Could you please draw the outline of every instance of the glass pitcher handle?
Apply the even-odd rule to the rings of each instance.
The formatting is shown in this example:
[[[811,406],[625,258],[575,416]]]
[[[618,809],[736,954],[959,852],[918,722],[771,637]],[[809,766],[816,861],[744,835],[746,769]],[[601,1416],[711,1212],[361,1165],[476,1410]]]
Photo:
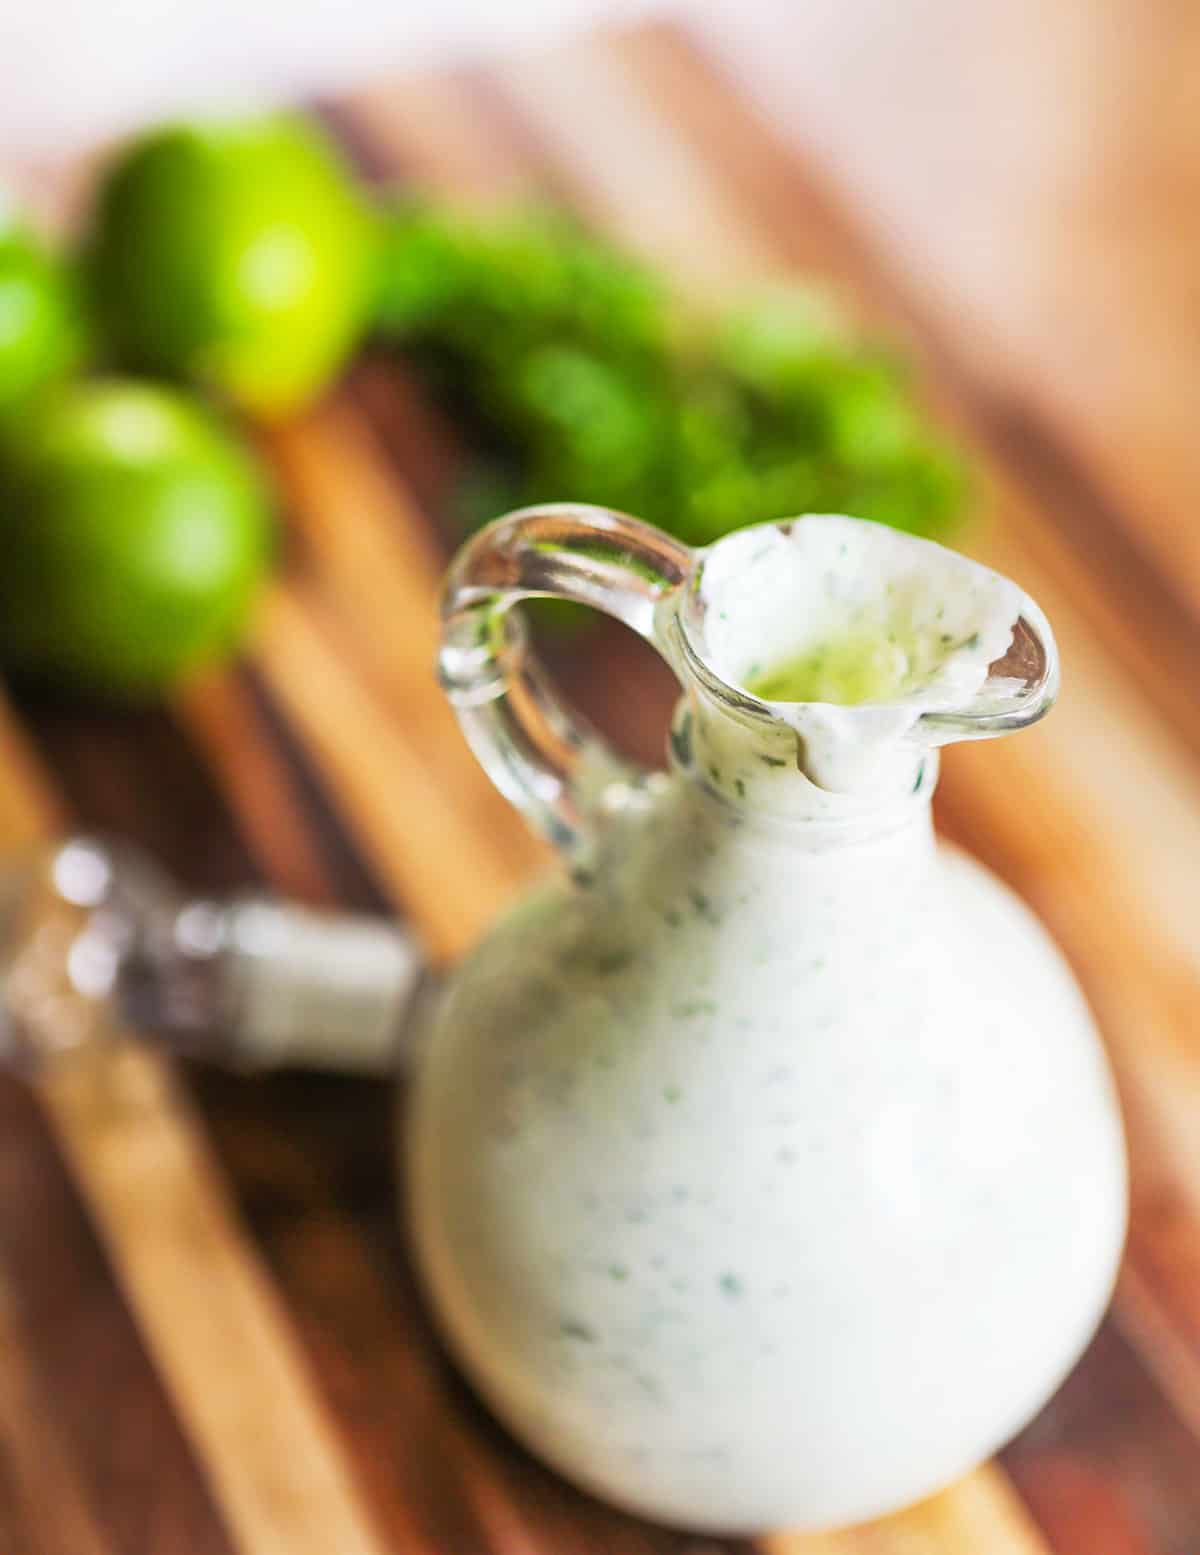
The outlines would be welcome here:
[[[510,607],[524,599],[551,596],[592,606],[612,615],[658,647],[655,626],[659,606],[682,586],[691,571],[693,552],[650,525],[606,508],[564,503],[525,508],[494,521],[463,548],[453,564],[443,594],[439,676],[474,753],[502,793],[523,812],[529,823],[577,862],[586,858],[605,807],[647,781],[645,772],[618,757],[600,737],[564,705],[529,646],[524,620]]]

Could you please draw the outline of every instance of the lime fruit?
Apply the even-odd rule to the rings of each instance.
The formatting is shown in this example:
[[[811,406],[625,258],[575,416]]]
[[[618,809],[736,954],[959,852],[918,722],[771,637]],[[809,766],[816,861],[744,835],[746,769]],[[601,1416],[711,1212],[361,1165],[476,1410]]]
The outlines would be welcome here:
[[[253,459],[210,412],[184,392],[130,380],[112,379],[77,383],[53,393],[30,412],[0,483],[0,659],[18,670],[127,698],[143,698],[163,689],[183,673],[235,648],[269,558],[272,528],[264,486]]]
[[[300,408],[321,391],[342,365],[365,329],[375,281],[375,220],[369,206],[331,142],[314,125],[296,116],[279,115],[242,122],[162,128],[139,140],[119,159],[101,186],[88,262],[98,315],[117,358],[133,367],[191,379],[215,389],[252,414],[273,418]]]
[[[0,209],[0,414],[6,417],[19,410],[42,388],[68,373],[81,355],[81,332],[71,284],[64,266],[21,225],[6,222]]]

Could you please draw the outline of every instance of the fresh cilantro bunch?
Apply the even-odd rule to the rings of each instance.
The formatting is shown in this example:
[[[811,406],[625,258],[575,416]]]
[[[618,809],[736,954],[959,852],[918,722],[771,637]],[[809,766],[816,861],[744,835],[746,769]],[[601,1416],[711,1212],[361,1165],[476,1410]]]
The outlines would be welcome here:
[[[377,319],[381,335],[406,351],[466,429],[473,459],[459,495],[463,517],[474,523],[519,504],[564,498],[610,505],[645,517],[692,543],[705,543],[741,525],[807,511],[845,511],[928,536],[946,535],[965,506],[966,485],[961,459],[922,419],[898,358],[858,338],[828,297],[799,285],[761,296],[715,319],[686,311],[656,272],[550,210],[524,211],[483,219],[415,203],[391,213],[385,235]]]

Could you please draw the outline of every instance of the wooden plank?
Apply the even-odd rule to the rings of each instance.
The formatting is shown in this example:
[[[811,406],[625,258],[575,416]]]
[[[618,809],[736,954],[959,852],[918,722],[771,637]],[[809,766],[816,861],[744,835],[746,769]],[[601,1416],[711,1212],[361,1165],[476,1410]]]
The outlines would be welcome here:
[[[942,1551],[975,1555],[1047,1555],[1048,1547],[1000,1471],[987,1466],[935,1496],[893,1516],[869,1525],[818,1536],[770,1535],[758,1542],[763,1555],[935,1555]]]
[[[682,137],[665,133],[648,105],[602,50],[574,47],[521,57],[499,67],[499,82],[519,105],[521,117],[544,146],[553,146],[550,176],[571,189],[575,202],[591,220],[681,277],[695,294],[712,296],[726,295],[732,278],[759,278],[779,272],[778,258],[740,214],[728,192],[716,182]]]
[[[276,588],[265,601],[254,655],[271,692],[306,742],[340,808],[385,882],[419,929],[433,959],[451,961],[463,953],[526,882],[527,870],[480,846],[480,833],[421,755],[419,738],[398,726],[376,693],[357,678],[337,643],[336,628],[309,593],[293,588]]]
[[[257,1257],[239,1225],[225,1186],[190,1106],[162,1060],[145,1050],[124,1045],[48,1072],[38,1087],[41,1100],[184,1428],[214,1486],[234,1543],[248,1555],[329,1555],[381,1555],[382,1547],[362,1508],[341,1451]],[[30,749],[6,711],[0,719],[0,769],[23,774],[28,786],[12,794],[2,822],[4,835],[30,834],[56,808]]]
[[[1076,1455],[1061,1452],[1045,1454],[1022,1483],[1022,1493],[1053,1540],[1066,1550],[1103,1551],[1103,1555],[1164,1555],[1163,1547],[1151,1539],[1117,1485]]]
[[[534,188],[528,165],[504,136],[485,140],[471,129],[479,91],[488,89],[478,74],[461,71],[379,78],[338,101],[332,124],[347,140],[362,168],[387,184],[412,179],[418,184],[429,183],[475,203],[485,204],[523,199]]]
[[[303,546],[300,574],[311,581],[338,618],[342,637],[352,643],[355,669],[388,700],[394,723],[419,734],[417,748],[428,769],[472,831],[478,852],[494,854],[504,868],[531,873],[545,858],[516,811],[503,800],[470,753],[434,673],[440,635],[438,600],[445,561],[443,551],[396,471],[389,468],[372,433],[346,402],[334,402],[296,423],[273,432],[264,442],[287,498],[291,528]]]
[[[311,1081],[302,1076],[263,1078],[250,1088],[217,1075],[204,1081],[216,1141],[242,1189],[245,1212],[328,1382],[339,1417],[346,1420],[369,1486],[397,1542],[416,1541],[418,1548],[558,1555],[558,1551],[604,1551],[606,1555],[693,1555],[694,1541],[644,1525],[579,1493],[524,1454],[476,1403],[441,1352],[429,1329],[429,1316],[416,1287],[391,1192],[393,1098],[385,1088],[359,1081]],[[703,1541],[705,1555],[742,1555],[741,1542]]]
[[[46,1397],[28,1362],[29,1340],[16,1313],[12,1294],[0,1277],[0,1533],[4,1549],[32,1555],[109,1555],[113,1548],[100,1529],[86,1501],[79,1480],[65,1454],[53,1412],[53,1401]]]
[[[149,1541],[201,1555],[231,1555],[231,1544],[202,1465],[194,1454],[120,1289],[118,1274],[107,1260],[33,1094],[7,1075],[0,1082],[0,1128],[6,1145],[0,1157],[0,1432],[14,1475],[11,1512],[0,1511],[0,1532],[13,1519],[33,1525],[29,1547],[70,1555],[99,1543],[113,1555],[146,1548]],[[25,1550],[23,1539],[0,1535],[0,1549]]]
[[[251,686],[245,677],[222,670],[199,677],[179,689],[174,699],[175,714],[190,733],[238,823],[240,833],[252,849],[259,869],[286,895],[315,904],[330,905],[330,892],[325,866],[290,777],[270,748]]]
[[[6,854],[35,845],[59,829],[62,818],[60,807],[49,787],[43,780],[33,748],[21,732],[8,702],[0,698],[0,790],[0,848]]]
[[[1094,1537],[1098,1529],[1111,1522],[1115,1549],[1123,1550],[1122,1540],[1160,1552],[1188,1551],[1195,1546],[1195,1529],[1200,1523],[1200,1483],[1196,1480],[1196,1439],[1141,1362],[1115,1322],[1104,1324],[1085,1358],[1031,1428],[1004,1455],[1005,1466],[1038,1521],[1057,1548],[1067,1552],[1099,1550],[1107,1553],[1108,1546]]]
[[[381,1555],[385,1548],[366,1515],[341,1448],[260,1262],[240,1226],[192,1110],[161,1061],[132,1045],[97,1061],[63,1066],[49,1073],[40,1091],[62,1149],[79,1183],[185,1428],[205,1466],[234,1539],[248,1555]]]

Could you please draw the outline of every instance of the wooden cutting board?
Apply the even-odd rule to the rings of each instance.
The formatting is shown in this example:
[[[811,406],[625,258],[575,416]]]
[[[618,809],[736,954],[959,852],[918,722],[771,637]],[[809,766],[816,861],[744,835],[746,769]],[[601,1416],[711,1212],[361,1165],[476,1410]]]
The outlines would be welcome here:
[[[990,512],[966,543],[1029,588],[1056,622],[1068,686],[1054,717],[1018,740],[950,753],[938,804],[942,828],[983,856],[1027,896],[1065,946],[1100,1016],[1127,1107],[1134,1168],[1134,1229],[1113,1315],[1060,1395],[998,1462],[899,1518],[839,1535],[735,1541],[681,1535],[635,1522],[569,1489],[515,1447],[474,1402],[431,1341],[393,1213],[391,1094],[375,1082],[279,1075],[245,1079],[177,1068],[132,1047],[54,1074],[35,1093],[0,1080],[0,1553],[22,1555],[735,1555],[1197,1555],[1200,1532],[1200,597],[1171,577],[1168,550],[1107,478],[1060,407],[987,371],[982,342],[857,231],[818,168],[781,147],[689,39],[668,28],[613,35],[509,66],[384,82],[318,110],[372,179],[417,181],[468,201],[548,190],[710,296],[770,274],[815,270],[844,286],[866,320],[912,339],[934,402],[986,469]],[[392,366],[365,361],[326,405],[261,440],[284,497],[288,555],[242,663],[183,691],[165,713],[113,713],[28,698],[0,717],[0,843],[12,847],[80,823],[135,835],[197,889],[260,881],[313,901],[401,911],[443,961],[453,961],[542,862],[542,854],[475,768],[431,679],[435,591],[449,543],[434,519],[454,456],[452,435]],[[613,629],[559,666],[572,694],[630,750],[657,757],[671,688],[641,647]],[[88,169],[16,173],[33,202],[65,222],[87,187]]]

